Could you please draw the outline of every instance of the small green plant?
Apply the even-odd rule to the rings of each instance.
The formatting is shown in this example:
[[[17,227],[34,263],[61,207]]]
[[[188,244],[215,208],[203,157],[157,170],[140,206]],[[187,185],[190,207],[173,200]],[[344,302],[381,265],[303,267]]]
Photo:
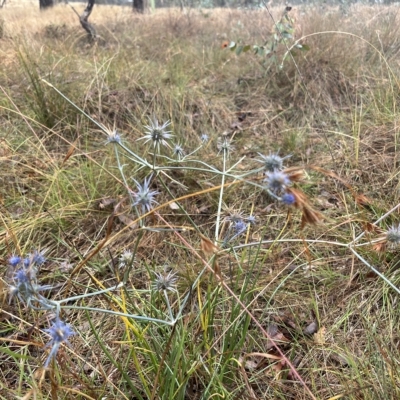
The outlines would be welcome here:
[[[232,41],[227,46],[230,50],[235,52],[238,55],[253,50],[254,54],[267,57],[271,61],[276,61],[276,57],[277,51],[281,48],[285,50],[292,44],[295,42],[295,23],[294,19],[290,17],[289,13],[292,8],[290,7],[286,7],[279,21],[274,24],[274,31],[263,45],[252,44],[245,44]],[[309,51],[309,46],[305,44],[296,43],[289,53],[295,55],[297,50],[304,51]]]

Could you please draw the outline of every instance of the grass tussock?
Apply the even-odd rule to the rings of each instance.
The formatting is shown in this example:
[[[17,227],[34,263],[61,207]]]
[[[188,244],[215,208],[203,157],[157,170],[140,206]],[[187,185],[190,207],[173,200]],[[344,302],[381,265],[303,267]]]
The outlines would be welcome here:
[[[164,10],[138,16],[125,7],[95,6],[90,18],[100,37],[90,42],[70,7],[63,4],[41,13],[34,7],[12,7],[0,9],[0,204],[1,296],[0,343],[0,398],[49,399],[208,399],[399,399],[399,281],[397,247],[400,241],[398,204],[399,132],[397,105],[399,97],[399,13],[396,7],[352,6],[345,14],[337,8],[305,7],[292,10],[296,38],[310,49],[291,56],[282,41],[273,56],[258,56],[249,51],[238,56],[222,45],[232,40],[241,44],[261,45],[275,33],[271,16],[266,10]],[[272,17],[278,22],[284,9],[272,8]]]

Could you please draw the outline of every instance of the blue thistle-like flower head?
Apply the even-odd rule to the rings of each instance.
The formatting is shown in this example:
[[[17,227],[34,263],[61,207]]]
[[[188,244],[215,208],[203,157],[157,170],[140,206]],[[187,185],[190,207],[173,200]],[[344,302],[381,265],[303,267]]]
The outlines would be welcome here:
[[[9,259],[8,261],[9,265],[13,266],[11,267],[16,267],[22,260],[22,258],[18,256],[14,255],[12,255]]]
[[[23,268],[17,270],[14,275],[14,280],[17,285],[18,286],[24,284],[26,284],[32,280],[31,274],[30,271]]]
[[[160,192],[150,190],[150,185],[151,175],[147,180],[145,177],[144,183],[140,184],[133,178],[136,185],[136,192],[131,193],[134,199],[133,206],[141,206],[143,213],[150,211],[154,203],[157,204],[154,198]]]
[[[106,139],[106,144],[111,143],[116,143],[120,144],[122,142],[120,134],[116,131],[118,130],[116,130],[108,132],[107,141]]]
[[[153,145],[159,152],[160,148],[160,144],[164,146],[170,147],[167,141],[168,140],[173,137],[170,130],[165,129],[172,123],[168,120],[161,125],[159,125],[157,118],[152,118],[154,119],[149,119],[149,125],[145,126],[146,131],[144,136],[137,140],[141,140],[145,139],[145,143],[149,142],[153,142]]]
[[[154,291],[166,291],[177,292],[176,284],[178,279],[176,275],[176,273],[170,272],[167,274],[166,272],[162,273],[159,273],[155,272],[155,278],[152,287]]]
[[[46,262],[46,258],[44,257],[44,253],[39,251],[35,250],[32,255],[31,254],[33,264],[37,265],[35,266],[40,266]]]
[[[208,142],[209,140],[209,135],[208,135],[204,133],[203,133],[200,138],[201,142],[204,144]]]
[[[174,148],[173,149],[173,153],[175,157],[177,157],[178,160],[180,160],[185,156],[185,152],[183,148],[180,144],[175,144]]]
[[[49,355],[44,365],[45,368],[47,368],[50,362],[56,355],[61,344],[64,343],[70,345],[68,341],[69,337],[75,334],[71,326],[67,324],[59,319],[57,319],[53,325],[49,328],[44,330],[51,336],[51,341],[46,345],[52,347]]]
[[[30,307],[31,303],[35,298],[37,294],[38,288],[36,284],[35,277],[35,271],[36,270],[32,269],[21,268],[15,272],[13,276],[14,285],[10,285],[10,292],[11,298],[15,295],[17,295],[21,302],[25,302]]]
[[[296,201],[296,200],[295,196],[291,193],[284,193],[281,198],[282,202],[286,205],[293,205]]]
[[[221,151],[227,154],[228,155],[235,150],[235,148],[232,144],[232,140],[231,140],[225,136],[226,137],[220,138],[218,138],[217,144],[217,148],[220,153]]]
[[[267,172],[266,175],[265,181],[267,184],[267,189],[271,191],[271,192],[275,194],[279,194],[285,191],[291,184],[291,183],[290,179],[288,175],[281,171],[276,170],[272,172]]]
[[[31,267],[39,266],[43,265],[46,261],[46,259],[44,256],[44,251],[40,252],[36,250],[33,253],[29,254],[24,258],[23,263],[24,267],[27,268]]]
[[[240,220],[238,221],[236,221],[233,225],[233,230],[235,234],[235,237],[240,235],[244,232],[245,232],[247,228],[247,224],[244,221]]]
[[[271,153],[268,155],[263,155],[259,153],[258,153],[261,158],[262,159],[258,159],[255,161],[261,162],[264,166],[265,170],[270,172],[279,171],[283,169],[283,161],[291,156],[280,157],[277,153]]]

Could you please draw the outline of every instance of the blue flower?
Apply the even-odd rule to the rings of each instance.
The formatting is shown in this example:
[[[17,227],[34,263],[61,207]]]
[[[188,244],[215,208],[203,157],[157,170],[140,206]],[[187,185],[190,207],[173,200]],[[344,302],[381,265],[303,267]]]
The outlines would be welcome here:
[[[36,250],[31,254],[28,254],[28,256],[24,258],[23,263],[25,268],[29,268],[31,266],[40,266],[46,262],[46,258],[44,257],[44,253]]]
[[[25,302],[29,308],[31,305],[32,301],[34,301],[37,294],[37,286],[35,282],[35,270],[22,268],[15,272],[13,278],[15,285],[10,285],[10,292],[11,298],[16,294],[21,302]]]
[[[208,135],[204,133],[203,133],[200,138],[201,142],[203,143],[207,143],[209,140],[209,135]]]
[[[233,226],[234,233],[235,233],[234,237],[238,236],[244,232],[245,232],[247,228],[247,224],[243,221],[236,221]]]
[[[61,344],[64,343],[70,345],[68,341],[69,337],[75,334],[75,333],[70,325],[65,323],[58,318],[53,325],[48,329],[44,329],[51,337],[51,341],[46,345],[52,347],[49,355],[44,365],[45,368],[47,368],[50,362],[56,355]]]
[[[9,263],[12,267],[16,267],[21,261],[22,260],[21,257],[14,255],[10,257],[8,261]]]
[[[276,170],[272,172],[267,172],[266,175],[265,181],[267,184],[267,189],[271,191],[271,192],[275,194],[279,194],[286,190],[287,187],[291,185],[291,183],[290,179],[288,175],[281,171]]]
[[[295,196],[291,193],[285,193],[282,197],[281,199],[284,204],[289,205],[293,205],[296,201],[296,200]]]
[[[106,142],[106,144],[111,143],[116,143],[120,144],[121,142],[121,137],[119,133],[115,130],[114,131],[108,132],[108,136]]]
[[[35,250],[33,254],[31,255],[32,259],[32,261],[35,265],[40,266],[45,263],[46,259],[43,254],[44,253]]]
[[[31,281],[32,278],[31,277],[30,271],[23,268],[22,268],[15,272],[14,277],[14,281],[15,281],[17,285],[25,284]]]
[[[150,211],[154,203],[158,204],[157,203],[154,198],[160,192],[156,191],[151,191],[149,187],[151,176],[147,179],[145,179],[143,184],[141,185],[133,178],[137,188],[137,191],[132,193],[134,200],[133,206],[141,206],[143,213]]]

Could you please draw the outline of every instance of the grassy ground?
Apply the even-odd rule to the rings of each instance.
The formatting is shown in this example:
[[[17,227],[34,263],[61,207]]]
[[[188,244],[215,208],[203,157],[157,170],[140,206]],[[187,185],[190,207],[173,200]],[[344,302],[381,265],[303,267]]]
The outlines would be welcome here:
[[[265,11],[209,10],[166,10],[143,16],[132,15],[130,8],[96,6],[90,18],[100,36],[95,43],[89,41],[69,5],[60,5],[42,14],[33,5],[20,8],[9,5],[0,11],[0,236],[2,303],[0,323],[0,399],[76,399],[400,399],[398,289],[400,282],[397,237],[385,246],[388,228],[399,224],[398,206],[399,136],[399,8],[355,6],[345,15],[336,9],[310,8],[292,10],[297,37],[311,49],[283,59],[287,47],[280,42],[274,60],[247,52],[238,56],[222,43],[262,44],[274,33],[272,17]],[[46,261],[37,273],[38,284],[53,287],[42,295],[56,301],[125,284],[114,291],[64,303],[59,317],[76,332],[62,345],[47,369],[42,368],[50,352],[48,329],[54,321],[55,310],[34,310],[15,297],[10,301],[10,285],[16,285],[15,272],[7,263],[12,255],[24,256],[36,250],[46,250]],[[259,154],[277,153],[285,159],[286,174],[304,170],[304,178],[290,188],[304,192],[306,205],[286,206],[267,193]],[[154,115],[162,122],[170,119],[173,138],[189,155],[178,161],[164,145],[159,153],[141,138]],[[142,184],[148,178],[157,202],[147,216],[131,205],[136,182]],[[232,239],[235,223],[254,215],[257,222]],[[284,8],[272,8],[272,16],[278,22]],[[122,146],[112,141],[114,129],[122,136]],[[120,257],[128,251],[132,254],[123,266]],[[130,317],[102,313],[99,309],[122,313]],[[140,320],[135,315],[171,322]],[[174,290],[162,290],[163,278]],[[226,137],[229,154],[219,145]],[[169,271],[177,276],[176,288]],[[211,139],[202,145],[202,134]]]

